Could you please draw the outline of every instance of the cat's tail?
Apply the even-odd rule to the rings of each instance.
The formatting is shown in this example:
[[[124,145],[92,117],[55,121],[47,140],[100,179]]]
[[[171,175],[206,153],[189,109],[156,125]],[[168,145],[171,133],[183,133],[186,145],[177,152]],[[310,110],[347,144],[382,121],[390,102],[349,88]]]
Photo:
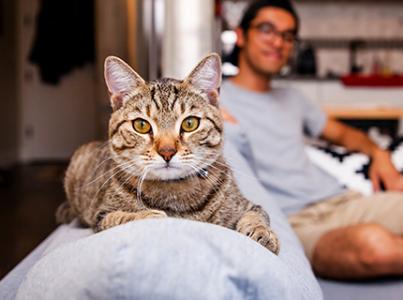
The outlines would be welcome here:
[[[66,223],[64,224],[69,223],[77,216],[76,214],[70,205],[67,201],[65,201],[57,208],[55,216],[56,216],[56,222],[59,224]]]

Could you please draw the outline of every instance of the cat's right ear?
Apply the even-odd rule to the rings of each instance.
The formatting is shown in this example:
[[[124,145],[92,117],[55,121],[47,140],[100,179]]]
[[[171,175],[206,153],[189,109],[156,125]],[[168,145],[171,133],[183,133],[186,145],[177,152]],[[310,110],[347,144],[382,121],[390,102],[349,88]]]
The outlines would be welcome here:
[[[111,104],[113,111],[115,111],[124,105],[126,101],[135,95],[138,88],[145,85],[145,82],[129,65],[119,58],[114,56],[109,56],[105,59],[104,70],[104,75],[107,86],[110,94]]]
[[[184,81],[185,83],[189,83],[193,86],[202,91],[206,94],[209,100],[212,105],[218,106],[218,100],[219,90],[221,83],[222,72],[221,69],[221,60],[219,54],[214,53],[207,56],[203,59],[198,64]]]

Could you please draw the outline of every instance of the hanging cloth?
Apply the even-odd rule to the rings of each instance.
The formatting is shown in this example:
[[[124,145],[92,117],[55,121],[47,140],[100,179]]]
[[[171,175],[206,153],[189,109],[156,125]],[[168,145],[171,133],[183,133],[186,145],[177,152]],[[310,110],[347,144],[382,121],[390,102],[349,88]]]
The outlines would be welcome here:
[[[40,75],[43,82],[50,84],[58,84],[62,76],[66,75],[75,68],[84,66],[85,64],[94,62],[95,53],[94,10],[94,0],[42,0],[36,22],[36,31],[29,57],[29,61],[38,66]]]

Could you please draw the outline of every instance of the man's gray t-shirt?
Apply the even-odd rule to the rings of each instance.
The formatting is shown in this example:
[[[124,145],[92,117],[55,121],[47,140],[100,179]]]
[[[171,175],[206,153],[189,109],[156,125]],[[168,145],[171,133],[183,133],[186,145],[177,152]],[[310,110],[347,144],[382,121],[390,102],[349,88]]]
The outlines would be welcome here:
[[[239,87],[227,79],[221,87],[221,106],[227,109],[238,121],[243,132],[249,141],[254,161],[254,168],[258,178],[285,213],[290,214],[296,212],[308,204],[325,199],[343,192],[343,188],[336,179],[313,164],[309,159],[305,151],[304,138],[305,133],[315,137],[321,135],[326,122],[326,115],[316,106],[295,90],[286,88],[273,88],[270,92],[264,93],[253,92]],[[230,133],[227,138],[237,138]]]

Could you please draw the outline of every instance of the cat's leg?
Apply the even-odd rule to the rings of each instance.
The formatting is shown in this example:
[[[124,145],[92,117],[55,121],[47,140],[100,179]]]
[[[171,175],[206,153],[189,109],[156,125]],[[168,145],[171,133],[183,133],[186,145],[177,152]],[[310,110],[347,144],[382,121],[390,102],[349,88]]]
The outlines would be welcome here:
[[[278,255],[280,246],[277,236],[269,226],[269,217],[263,210],[260,206],[253,206],[251,210],[249,210],[243,214],[237,223],[236,230],[246,235],[259,243],[274,253]]]
[[[96,223],[96,231],[100,231],[122,224],[132,221],[150,218],[164,218],[168,216],[164,211],[158,210],[141,210],[143,211],[134,212],[116,211],[108,213],[100,220]]]

